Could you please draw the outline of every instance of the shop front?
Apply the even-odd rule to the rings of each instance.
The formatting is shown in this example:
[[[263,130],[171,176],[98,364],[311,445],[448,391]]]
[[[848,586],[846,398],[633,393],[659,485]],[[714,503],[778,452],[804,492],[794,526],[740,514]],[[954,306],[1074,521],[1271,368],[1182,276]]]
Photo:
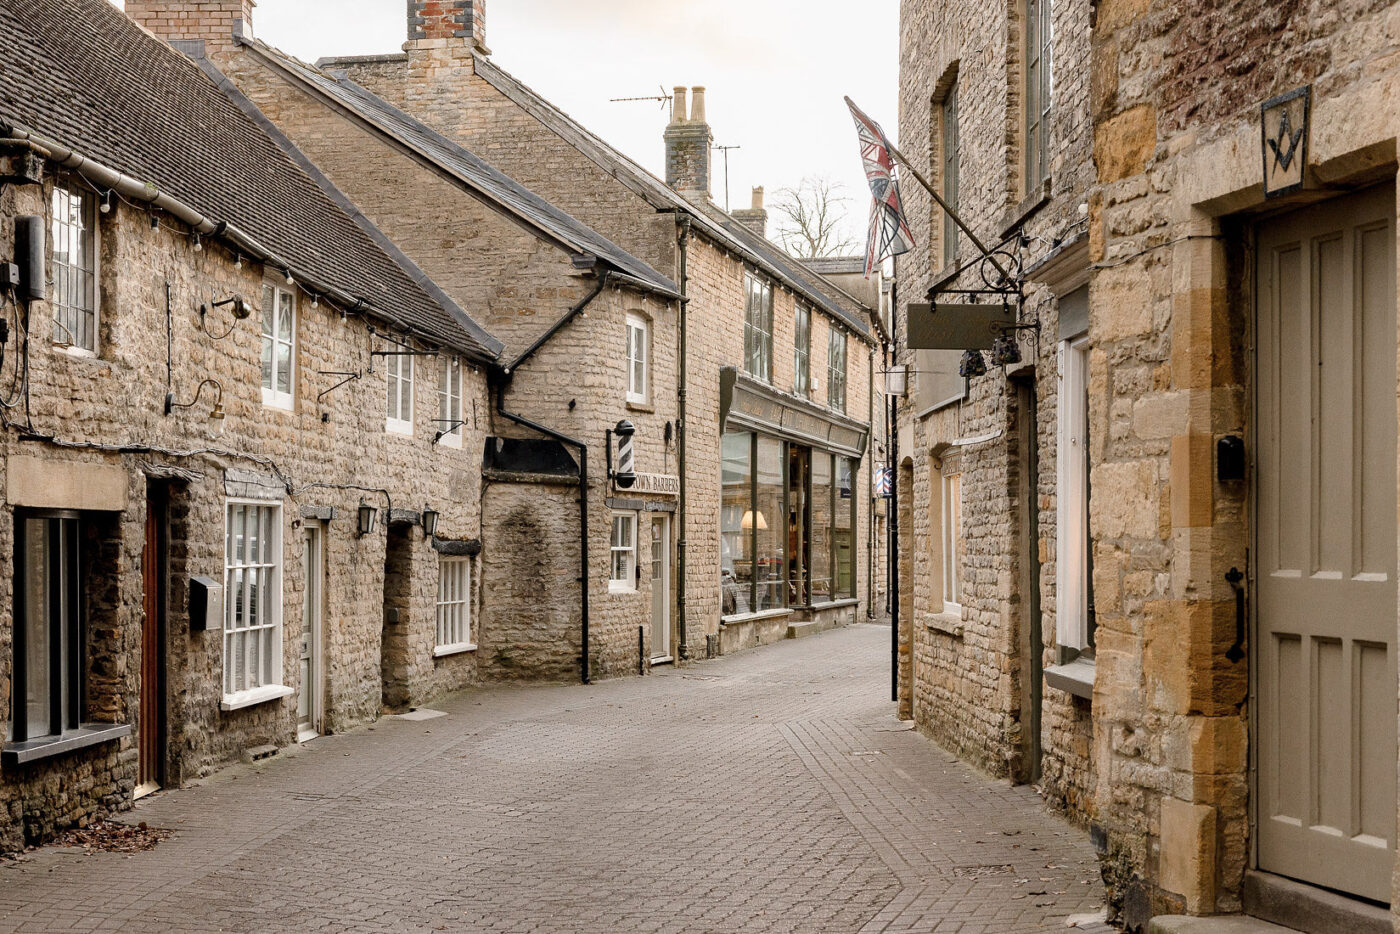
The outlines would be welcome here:
[[[856,618],[860,528],[858,485],[861,458],[869,434],[867,426],[778,391],[731,368],[721,371],[721,497],[720,528],[721,650],[795,636],[848,622]]]

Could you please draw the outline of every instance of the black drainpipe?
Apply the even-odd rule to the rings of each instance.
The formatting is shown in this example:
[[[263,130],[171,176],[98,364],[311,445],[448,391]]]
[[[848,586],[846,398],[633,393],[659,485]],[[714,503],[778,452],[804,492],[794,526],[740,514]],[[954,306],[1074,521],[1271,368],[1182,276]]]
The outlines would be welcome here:
[[[513,377],[514,372],[548,340],[565,325],[584,310],[605,288],[610,271],[604,270],[595,288],[569,311],[502,372],[505,378],[497,387],[496,410],[502,417],[577,449],[579,453],[580,573],[581,597],[581,647],[580,666],[582,683],[591,684],[589,633],[589,594],[590,586],[588,532],[588,487],[587,446],[585,442],[573,438],[505,409],[504,394],[506,385]]]
[[[688,245],[690,234],[690,217],[682,215],[679,219],[679,290],[681,295],[679,307],[677,461],[680,486],[677,508],[677,523],[678,527],[676,572],[677,580],[677,629],[680,661],[688,660],[686,603],[687,585],[687,537],[686,514],[688,481],[686,452],[687,424],[687,390],[688,382],[687,363],[688,333],[687,329],[688,293]]]

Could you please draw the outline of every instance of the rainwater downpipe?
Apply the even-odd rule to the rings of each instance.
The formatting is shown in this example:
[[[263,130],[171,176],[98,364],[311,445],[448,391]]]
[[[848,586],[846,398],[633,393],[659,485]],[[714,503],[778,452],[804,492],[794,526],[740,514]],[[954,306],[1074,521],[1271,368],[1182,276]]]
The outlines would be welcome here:
[[[875,352],[872,347],[869,351],[868,374],[869,378],[867,422],[872,440],[868,447],[869,455],[868,459],[872,482],[868,485],[867,546],[867,619],[872,619],[876,617],[875,602],[876,594],[875,571],[875,543],[876,539],[875,522],[877,501],[874,473],[878,466],[878,452],[874,442],[875,412]]]
[[[686,521],[688,478],[687,472],[688,320],[688,247],[690,236],[690,217],[682,215],[679,219],[679,289],[680,293],[678,322],[679,336],[678,361],[677,469],[681,479],[677,507],[677,523],[678,527],[676,572],[677,582],[677,628],[679,657],[682,662],[689,659],[687,633],[687,526]]]
[[[515,371],[547,341],[587,307],[605,288],[610,272],[604,269],[595,288],[580,301],[503,371],[504,380],[497,386],[496,409],[498,414],[511,421],[579,450],[580,575],[578,579],[581,587],[581,640],[580,675],[582,684],[591,684],[590,660],[589,605],[590,578],[589,565],[587,444],[518,414],[506,410],[504,397],[506,386],[513,378]]]

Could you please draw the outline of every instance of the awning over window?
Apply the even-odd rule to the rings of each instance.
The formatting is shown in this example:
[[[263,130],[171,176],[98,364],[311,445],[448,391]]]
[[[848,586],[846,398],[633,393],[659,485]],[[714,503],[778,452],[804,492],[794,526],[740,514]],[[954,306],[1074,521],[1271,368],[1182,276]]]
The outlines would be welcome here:
[[[725,367],[720,370],[720,410],[722,431],[752,430],[856,458],[862,458],[868,440],[869,426],[781,392],[740,372],[734,367]]]

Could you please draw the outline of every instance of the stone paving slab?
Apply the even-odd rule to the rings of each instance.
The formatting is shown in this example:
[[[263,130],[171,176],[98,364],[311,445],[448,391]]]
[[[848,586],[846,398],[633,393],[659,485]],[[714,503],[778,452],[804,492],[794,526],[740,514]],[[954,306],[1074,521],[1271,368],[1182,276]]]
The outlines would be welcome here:
[[[45,848],[20,863],[0,864],[0,931],[379,932],[949,932],[983,934],[1068,930],[1065,919],[1103,904],[1096,864],[1085,834],[1046,813],[1034,791],[982,777],[895,719],[887,697],[888,627],[861,625],[638,678],[584,686],[501,686],[465,691],[433,705],[448,716],[422,721],[391,719],[227,770],[193,787],[149,796],[124,818],[177,831],[151,852],[123,855]],[[1078,927],[1081,934],[1111,931],[1102,924]]]

